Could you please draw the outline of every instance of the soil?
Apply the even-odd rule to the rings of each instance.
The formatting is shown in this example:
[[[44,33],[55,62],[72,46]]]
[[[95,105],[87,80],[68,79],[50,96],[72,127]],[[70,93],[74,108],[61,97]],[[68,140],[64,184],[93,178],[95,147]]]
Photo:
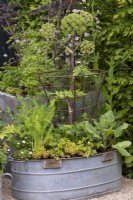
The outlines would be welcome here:
[[[133,200],[133,179],[128,179],[123,177],[122,180],[122,188],[119,192],[115,192],[110,194],[108,194],[95,198],[90,199],[92,200]],[[3,181],[3,200],[17,200],[12,197],[11,186],[11,180],[8,178],[4,178]]]

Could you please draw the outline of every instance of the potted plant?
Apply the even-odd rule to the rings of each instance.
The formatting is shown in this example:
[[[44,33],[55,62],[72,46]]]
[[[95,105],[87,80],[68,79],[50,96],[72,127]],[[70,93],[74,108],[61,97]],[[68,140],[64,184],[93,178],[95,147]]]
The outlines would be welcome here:
[[[45,200],[86,199],[89,197],[108,192],[115,191],[120,189],[121,168],[121,162],[120,157],[117,151],[112,151],[115,147],[126,159],[128,163],[133,157],[125,150],[132,143],[129,141],[122,141],[118,140],[122,133],[128,126],[125,122],[123,125],[118,125],[112,112],[110,111],[106,113],[97,121],[91,119],[90,124],[85,107],[79,108],[83,120],[75,120],[74,111],[76,112],[82,98],[84,106],[89,100],[87,86],[93,94],[98,88],[98,96],[100,87],[102,81],[98,79],[98,73],[96,73],[98,57],[95,52],[95,43],[97,30],[94,16],[87,11],[86,6],[82,7],[75,12],[71,12],[73,3],[68,1],[59,1],[57,5],[51,3],[46,11],[48,16],[43,17],[43,23],[36,23],[31,23],[32,27],[25,27],[14,36],[14,30],[11,39],[14,38],[17,54],[20,58],[18,67],[13,67],[10,63],[3,74],[2,81],[2,88],[15,94],[39,96],[45,96],[45,104],[29,101],[28,104],[23,102],[15,116],[13,124],[5,127],[0,137],[12,145],[14,149],[13,160],[11,163],[11,168],[13,179],[13,196],[18,199],[25,200]],[[65,117],[61,112],[65,105],[68,109],[68,120],[64,121],[61,117]],[[67,86],[66,89],[60,89],[63,85]],[[22,27],[27,24],[23,20]],[[92,101],[98,98],[95,95]],[[58,5],[59,11],[55,11]],[[71,72],[66,74],[67,69]],[[61,115],[57,116],[59,110]],[[93,108],[97,107],[94,103]],[[65,74],[66,80],[63,79]],[[69,7],[66,3],[70,3]],[[92,65],[93,70],[90,70]],[[66,5],[64,9],[64,2]]]
[[[59,200],[66,199],[83,199],[105,193],[119,190],[121,186],[121,161],[120,156],[117,151],[112,149],[117,149],[128,161],[132,159],[132,157],[126,149],[132,143],[129,141],[120,141],[119,137],[121,136],[123,131],[127,128],[127,124],[118,125],[115,120],[113,113],[109,111],[100,117],[98,121],[94,120],[91,124],[84,113],[82,122],[76,122],[73,124],[56,124],[56,101],[52,100],[49,106],[33,101],[28,102],[30,103],[23,102],[15,116],[13,124],[5,126],[1,135],[0,136],[5,142],[8,141],[14,148],[13,160],[11,162],[11,169],[13,180],[12,184],[13,186],[13,196],[18,199],[25,200],[32,200],[37,199],[42,200],[50,200],[55,199]]]

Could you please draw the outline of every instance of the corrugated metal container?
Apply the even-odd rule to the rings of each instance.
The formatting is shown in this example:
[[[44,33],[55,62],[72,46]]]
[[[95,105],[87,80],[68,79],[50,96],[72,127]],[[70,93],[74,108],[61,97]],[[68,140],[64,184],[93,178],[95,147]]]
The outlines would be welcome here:
[[[13,178],[12,188],[13,190],[13,195],[16,199],[23,200],[83,200],[87,200],[91,197],[103,194],[120,190],[121,186],[121,160],[119,154],[115,151],[94,156],[87,158],[83,158],[67,159],[60,161],[49,159],[37,161],[13,161],[11,164],[11,170]]]

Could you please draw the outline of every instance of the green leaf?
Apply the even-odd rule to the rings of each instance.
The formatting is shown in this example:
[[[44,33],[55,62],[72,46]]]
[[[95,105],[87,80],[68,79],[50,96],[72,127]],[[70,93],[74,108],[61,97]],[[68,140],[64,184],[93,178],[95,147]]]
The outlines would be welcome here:
[[[125,148],[129,147],[132,143],[129,141],[121,141],[123,142],[119,142],[116,144],[112,146],[115,148],[120,147],[121,148]]]
[[[114,148],[118,150],[121,155],[127,157],[131,156],[129,152],[125,149],[124,148],[113,145]]]
[[[113,95],[118,93],[120,88],[120,86],[118,87],[113,88],[112,95],[113,93]]]
[[[84,122],[85,126],[85,128],[89,131],[87,132],[93,133],[93,134],[97,132],[96,128],[93,126],[87,121]]]
[[[106,129],[105,132],[106,135],[113,135],[114,134],[114,130],[112,129]]]
[[[108,91],[106,87],[104,86],[103,85],[102,89],[105,96],[109,103],[110,100],[110,96]]]
[[[102,127],[106,129],[107,128],[109,127],[109,129],[114,122],[114,118],[115,120],[113,112],[110,110],[103,115],[101,115],[99,123],[100,123]]]
[[[125,108],[117,112],[117,117],[116,115],[115,119],[123,118],[124,115],[125,117],[125,115],[129,110],[129,108]]]
[[[132,162],[133,160],[133,156],[126,156],[125,159],[125,163],[128,164]]]
[[[117,49],[115,52],[116,55],[120,54],[123,50],[123,48],[119,48],[121,49]]]
[[[126,123],[124,123],[124,124],[120,126],[117,128],[116,129],[114,132],[115,137],[120,137],[122,135],[123,131],[124,130],[128,128],[128,124]]]

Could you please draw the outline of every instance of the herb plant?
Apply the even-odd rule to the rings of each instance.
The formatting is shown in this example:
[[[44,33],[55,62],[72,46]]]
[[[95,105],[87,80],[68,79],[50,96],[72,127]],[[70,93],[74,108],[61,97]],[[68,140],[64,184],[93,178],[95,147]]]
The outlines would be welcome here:
[[[5,128],[0,136],[1,139],[5,139],[10,142],[13,147],[15,147],[15,151],[14,156],[20,158],[29,158],[33,156],[34,159],[34,157],[41,158],[46,157],[46,153],[45,144],[50,140],[52,129],[53,129],[52,122],[54,114],[54,103],[52,100],[51,103],[47,108],[46,105],[40,105],[35,101],[33,101],[29,103],[31,104],[25,102],[21,102],[22,104],[21,108],[20,109],[15,116],[14,123],[10,125],[5,126]]]
[[[43,104],[39,103],[35,101],[26,102],[22,102],[12,125],[7,125],[4,127],[0,138],[12,145],[15,148],[14,153],[14,158],[19,159],[35,159],[54,158],[59,159],[78,156],[88,157],[97,153],[98,152],[104,152],[113,148],[117,149],[122,155],[126,157],[126,162],[130,162],[133,158],[126,148],[131,145],[131,141],[126,141],[118,142],[118,138],[122,135],[123,131],[129,126],[125,123],[119,126],[116,122],[112,111],[109,111],[100,117],[99,121],[94,120],[94,124],[89,123],[88,119],[83,116],[83,122],[76,122],[73,124],[57,124],[56,119],[56,107],[55,100],[51,100],[50,104],[47,106]]]

